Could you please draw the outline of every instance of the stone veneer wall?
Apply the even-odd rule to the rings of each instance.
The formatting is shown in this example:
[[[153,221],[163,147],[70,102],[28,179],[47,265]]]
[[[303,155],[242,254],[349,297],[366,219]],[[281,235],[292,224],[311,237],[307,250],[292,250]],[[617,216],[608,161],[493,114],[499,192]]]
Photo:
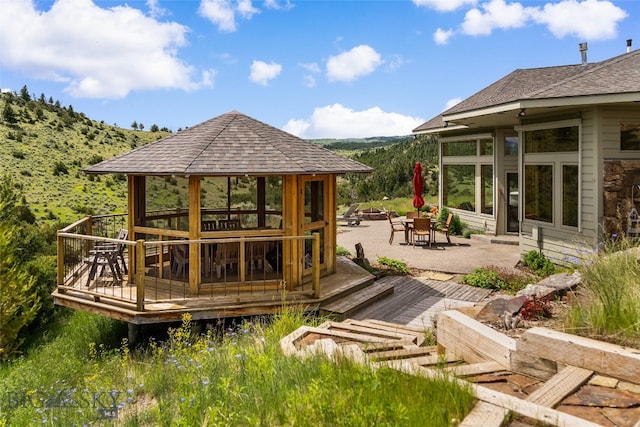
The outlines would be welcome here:
[[[604,191],[603,196],[604,218],[603,217],[605,235],[609,236],[613,234],[625,234],[627,227],[627,218],[631,208],[632,198],[632,186],[640,184],[640,160],[604,160],[604,174],[603,183]],[[634,202],[637,210],[640,211],[640,189],[636,187],[633,191]]]

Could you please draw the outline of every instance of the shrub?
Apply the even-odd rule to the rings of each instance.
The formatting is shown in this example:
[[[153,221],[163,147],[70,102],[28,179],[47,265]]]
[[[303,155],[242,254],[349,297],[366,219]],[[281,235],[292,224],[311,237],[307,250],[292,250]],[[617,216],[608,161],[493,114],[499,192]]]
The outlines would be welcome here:
[[[502,290],[513,293],[525,288],[529,281],[527,276],[506,270],[506,269],[494,266],[476,268],[473,273],[463,276],[462,282],[468,285],[487,289]]]
[[[403,274],[409,274],[409,269],[407,264],[401,261],[392,259],[385,257],[380,257],[377,261],[379,264],[387,266],[396,271]]]
[[[0,223],[0,277],[2,277],[2,283],[0,287],[0,331],[0,359],[5,359],[18,350],[23,339],[21,335],[24,330],[36,317],[41,304],[35,279],[28,274],[15,259],[15,249],[12,245],[13,239],[13,230],[5,224]]]
[[[53,169],[53,173],[56,177],[57,176],[68,174],[68,170],[67,167],[64,162],[60,161],[58,161],[54,163]]]
[[[351,255],[350,251],[345,248],[341,246],[337,246],[336,253],[336,255],[341,256],[349,256]]]
[[[450,229],[450,234],[455,235],[462,235],[463,231],[466,227],[465,223],[461,221],[460,217],[456,214],[454,214],[451,224]],[[438,221],[443,223],[446,221],[450,211],[448,208],[443,206],[439,211],[437,219]]]
[[[507,284],[506,280],[502,277],[495,267],[484,267],[476,268],[473,273],[463,276],[462,282],[471,286],[488,289],[501,290],[506,288]]]
[[[552,318],[552,309],[551,305],[549,301],[533,297],[528,297],[524,302],[519,312],[520,316],[525,320],[538,320],[542,318]]]
[[[537,275],[542,277],[546,277],[551,275],[555,273],[555,265],[545,256],[540,252],[535,250],[531,250],[524,255],[523,260],[523,264],[528,267]]]

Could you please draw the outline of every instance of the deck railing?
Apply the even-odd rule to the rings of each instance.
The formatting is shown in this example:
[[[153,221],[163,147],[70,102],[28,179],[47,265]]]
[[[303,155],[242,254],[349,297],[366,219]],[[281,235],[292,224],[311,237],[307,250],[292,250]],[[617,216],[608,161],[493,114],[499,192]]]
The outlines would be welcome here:
[[[266,297],[283,299],[285,291],[288,295],[299,293],[311,294],[316,298],[320,296],[320,235],[286,237],[282,236],[239,237],[193,240],[120,240],[112,238],[126,221],[126,214],[112,218],[102,217],[95,218],[87,217],[58,232],[58,292],[63,293],[70,291],[79,292],[97,300],[107,298],[117,303],[135,304],[138,310],[143,311],[146,304],[155,304],[155,310],[163,304],[199,298],[224,301],[251,302]],[[295,289],[285,289],[284,265],[286,253],[291,253],[304,245],[304,240],[312,240],[311,263],[311,277]],[[189,270],[187,249],[198,251],[200,263],[196,290],[190,287],[189,274],[195,273]]]

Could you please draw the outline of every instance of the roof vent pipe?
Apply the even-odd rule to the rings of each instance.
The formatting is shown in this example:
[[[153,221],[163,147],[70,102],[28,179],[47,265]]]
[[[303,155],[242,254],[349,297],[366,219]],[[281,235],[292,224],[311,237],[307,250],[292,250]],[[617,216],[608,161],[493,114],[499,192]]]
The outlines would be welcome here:
[[[631,52],[632,43],[632,39],[627,39],[626,42],[626,51],[627,53]]]
[[[583,66],[587,65],[587,52],[588,48],[587,46],[587,42],[583,42],[579,44],[579,50],[581,54],[582,64]]]

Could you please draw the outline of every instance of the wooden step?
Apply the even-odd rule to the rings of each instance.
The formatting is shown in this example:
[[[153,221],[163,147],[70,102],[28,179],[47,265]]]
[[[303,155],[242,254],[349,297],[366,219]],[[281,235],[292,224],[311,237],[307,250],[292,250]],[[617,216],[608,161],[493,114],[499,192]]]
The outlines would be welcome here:
[[[343,297],[327,303],[321,304],[320,309],[321,313],[332,315],[340,320],[345,319],[357,311],[370,304],[393,293],[394,291],[394,285],[390,283],[380,282],[374,282],[373,284]]]

